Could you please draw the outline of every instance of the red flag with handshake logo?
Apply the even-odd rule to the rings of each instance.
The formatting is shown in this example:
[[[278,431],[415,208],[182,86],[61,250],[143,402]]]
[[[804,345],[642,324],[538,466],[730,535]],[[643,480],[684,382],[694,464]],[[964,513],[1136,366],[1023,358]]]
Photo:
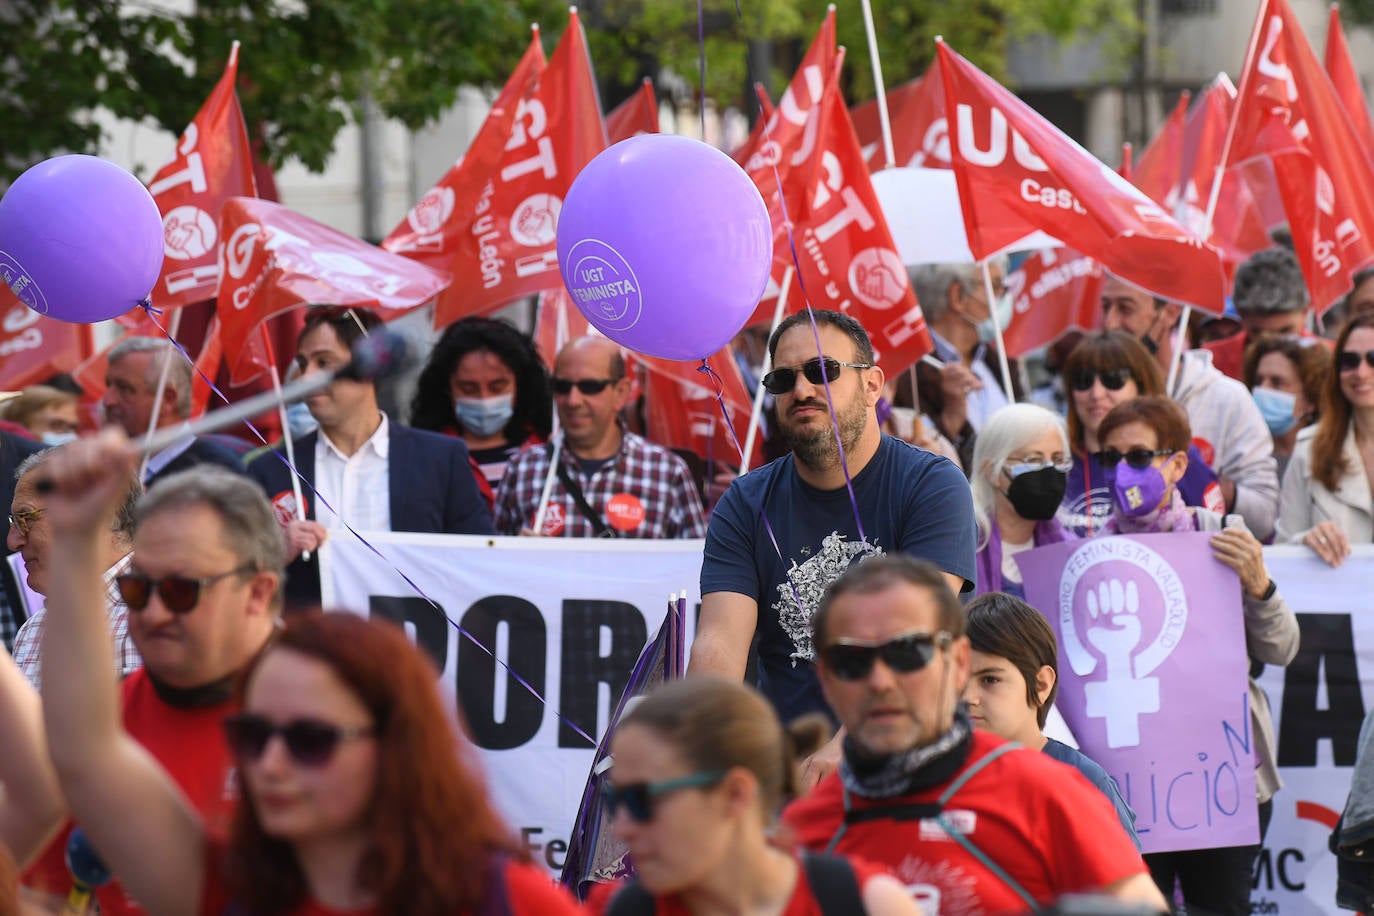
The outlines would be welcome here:
[[[574,178],[607,144],[587,47],[575,10],[547,67],[536,30],[532,43],[464,157],[431,189],[381,245],[387,250],[452,274],[455,284],[436,306],[435,325],[442,326],[469,315],[486,313],[520,297],[562,285],[554,236],[563,201]]]
[[[224,207],[220,230],[225,240],[222,251],[221,276],[217,306],[224,352],[229,356],[232,382],[240,385],[255,378],[266,367],[254,353],[254,330],[265,320],[301,305],[320,304],[374,309],[387,321],[431,301],[450,284],[450,276],[363,242],[275,203],[251,198],[231,198]]]
[[[1147,196],[1044,119],[1030,107],[938,40],[937,52],[946,91],[946,111],[951,120],[951,152],[970,249],[981,260],[1008,248],[1034,230],[1042,231],[1103,264],[1108,271],[1153,294],[1219,313],[1225,308],[1225,273],[1217,250],[1197,240]]]
[[[218,224],[225,201],[232,197],[257,197],[251,150],[235,89],[239,45],[234,43],[223,76],[180,138],[170,160],[156,173],[148,187],[163,217],[166,257],[151,299],[155,307],[166,310],[214,298],[219,281],[218,250]]]

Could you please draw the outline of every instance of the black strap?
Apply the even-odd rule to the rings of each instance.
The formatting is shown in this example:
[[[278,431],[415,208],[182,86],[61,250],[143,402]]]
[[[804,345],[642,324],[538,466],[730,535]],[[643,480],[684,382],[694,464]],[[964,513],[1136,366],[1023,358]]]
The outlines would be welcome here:
[[[654,916],[656,909],[656,903],[652,895],[635,878],[625,882],[615,894],[603,912],[603,916]]]
[[[589,522],[593,527],[596,537],[612,538],[617,536],[616,532],[607,525],[599,513],[589,504],[579,483],[569,472],[567,467],[562,461],[560,456],[557,462],[557,474],[566,491],[573,499],[579,511]]]
[[[803,853],[802,863],[809,886],[823,916],[848,916],[865,912],[858,880],[851,863],[842,857],[823,854]]]

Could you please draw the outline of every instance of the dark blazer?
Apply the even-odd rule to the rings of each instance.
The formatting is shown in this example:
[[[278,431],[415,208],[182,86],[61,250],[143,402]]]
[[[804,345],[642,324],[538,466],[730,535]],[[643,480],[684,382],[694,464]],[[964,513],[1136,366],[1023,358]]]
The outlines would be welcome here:
[[[0,429],[0,496],[7,516],[12,506],[18,466],[30,455],[42,450],[47,446]],[[0,614],[8,616],[8,626],[0,627],[5,636],[6,649],[11,650],[14,635],[22,623],[22,606],[17,585],[7,563],[0,570],[0,600],[4,606],[0,608]],[[8,556],[11,552],[6,545],[3,555]]]
[[[203,438],[196,438],[187,449],[182,452],[167,465],[145,481],[145,488],[149,488],[159,481],[174,474],[202,464],[212,464],[240,474],[246,473],[239,457],[228,446]]]
[[[492,518],[473,477],[466,446],[460,439],[389,423],[388,470],[391,526],[393,531],[463,534],[494,534]],[[288,610],[320,605],[319,560],[314,554],[308,562],[298,559],[288,566],[285,596]],[[284,460],[284,450],[262,455],[249,464],[248,473],[274,501],[292,491],[291,473]],[[304,479],[314,484],[316,431],[293,441],[297,467]],[[310,488],[302,485],[308,518],[316,519],[316,499]]]

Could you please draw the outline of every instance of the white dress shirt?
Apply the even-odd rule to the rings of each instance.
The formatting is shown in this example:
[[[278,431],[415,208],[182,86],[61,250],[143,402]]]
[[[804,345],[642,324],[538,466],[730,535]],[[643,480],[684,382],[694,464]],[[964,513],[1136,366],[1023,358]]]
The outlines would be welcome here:
[[[351,456],[345,456],[320,429],[315,448],[315,486],[318,493],[315,510],[315,519],[328,528],[341,528],[345,524],[359,531],[389,531],[391,527],[389,492],[389,424],[386,414],[382,412],[380,425],[371,437]]]

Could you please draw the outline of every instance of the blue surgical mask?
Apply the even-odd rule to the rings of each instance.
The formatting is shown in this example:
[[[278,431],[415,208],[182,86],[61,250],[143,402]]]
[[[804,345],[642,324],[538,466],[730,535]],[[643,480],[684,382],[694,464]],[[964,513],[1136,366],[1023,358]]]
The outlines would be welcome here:
[[[1296,395],[1276,389],[1265,387],[1255,387],[1252,392],[1253,398],[1270,431],[1272,436],[1282,436],[1291,430],[1297,422],[1295,411],[1297,400]]]
[[[299,402],[289,406],[286,411],[289,435],[294,440],[309,434],[317,428],[318,424],[304,402]]]
[[[980,321],[974,322],[979,341],[983,343],[987,343],[995,340],[998,325],[1005,332],[1013,316],[1014,310],[1013,296],[1009,293],[1005,293],[993,303],[988,317]],[[997,318],[994,325],[994,314]]]
[[[479,437],[493,436],[500,432],[510,421],[513,415],[513,393],[485,398],[455,398],[454,406],[455,416],[463,431]]]
[[[78,440],[78,434],[74,432],[58,433],[60,432],[45,432],[40,435],[40,439],[44,445],[51,447],[59,446]]]

